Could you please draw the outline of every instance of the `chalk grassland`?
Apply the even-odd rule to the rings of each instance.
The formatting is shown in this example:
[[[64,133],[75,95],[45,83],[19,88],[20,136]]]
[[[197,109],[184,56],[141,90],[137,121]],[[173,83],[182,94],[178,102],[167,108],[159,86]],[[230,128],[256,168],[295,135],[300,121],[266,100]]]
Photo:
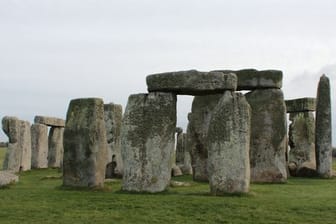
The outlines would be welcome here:
[[[0,147],[0,170],[2,170],[3,161],[5,156],[6,150],[6,148],[2,147]]]
[[[336,223],[336,179],[328,180],[296,178],[291,178],[287,184],[273,185],[265,184],[251,185],[251,194],[236,196],[215,197],[208,195],[209,189],[208,184],[192,182],[190,175],[173,179],[179,181],[190,182],[193,186],[187,187],[170,188],[167,192],[156,194],[128,194],[120,191],[121,185],[120,181],[106,184],[107,188],[103,191],[67,190],[60,188],[62,182],[60,178],[61,174],[55,169],[47,169],[24,172],[20,176],[20,183],[0,190],[0,224],[27,223],[69,223],[73,224],[78,223],[182,223],[284,223]]]

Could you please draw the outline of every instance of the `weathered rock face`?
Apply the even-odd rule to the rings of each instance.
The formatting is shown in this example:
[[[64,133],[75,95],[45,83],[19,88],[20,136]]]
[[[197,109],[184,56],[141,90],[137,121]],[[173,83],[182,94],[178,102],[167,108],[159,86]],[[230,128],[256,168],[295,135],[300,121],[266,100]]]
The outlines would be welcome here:
[[[19,118],[6,116],[2,120],[2,128],[6,135],[8,136],[9,140],[7,151],[5,157],[5,159],[3,163],[3,169],[6,170],[10,170],[16,172],[20,171],[21,162],[22,154],[22,150],[20,147],[20,123]]]
[[[237,86],[237,79],[236,75],[232,73],[214,72],[201,72],[194,70],[190,70],[188,71],[184,71],[164,73],[149,75],[146,79],[149,93],[157,91],[164,92],[171,92],[176,94],[187,95],[206,95],[211,94],[222,93],[226,90],[235,90]]]
[[[122,185],[122,189],[127,191],[146,192],[157,192],[164,191],[169,185],[171,177],[171,172],[174,149],[174,138],[176,123],[176,95],[168,93],[156,92],[155,93],[131,95],[128,100],[128,103],[124,114],[121,132],[122,155],[124,166],[124,171]]]
[[[59,127],[64,127],[65,125],[65,120],[58,118],[53,117],[39,116],[35,116],[34,121],[36,123],[43,124],[48,126]]]
[[[324,75],[320,79],[318,86],[317,95],[316,118],[315,147],[316,145],[316,163],[317,173],[320,177],[327,178],[332,178],[332,154],[331,135],[332,137],[331,128],[331,108],[330,89],[330,85],[329,78]]]
[[[64,147],[63,170],[63,186],[88,187],[103,187],[105,176],[107,145],[105,124],[104,117],[104,104],[102,99],[96,98],[86,98],[84,99],[76,99],[71,101],[68,109],[65,128],[64,131]]]
[[[190,175],[192,174],[191,157],[189,149],[187,145],[187,134],[185,133],[183,133],[184,150],[184,158],[183,165],[179,167],[184,175]]]
[[[10,172],[4,171],[0,171],[0,188],[6,186],[10,184],[17,183],[19,181],[19,177],[16,175]]]
[[[250,108],[244,96],[239,93],[234,93],[227,91],[223,95],[218,104],[214,109],[210,123],[207,137],[208,149],[208,167],[210,188],[213,195],[222,195],[226,193],[245,193],[249,191],[250,179],[250,166],[249,159],[250,137],[250,117],[251,115]]]
[[[287,100],[285,101],[286,105],[287,113],[304,112],[315,111],[316,107],[316,99],[314,98],[298,98],[300,99]]]
[[[46,125],[40,124],[36,123],[38,124],[32,124],[31,129],[31,135],[32,153],[31,162],[32,168],[47,168],[48,166],[48,128]]]
[[[289,164],[293,163],[294,165],[290,166],[290,172],[292,176],[299,176],[298,169],[303,163],[308,162],[311,168],[316,167],[315,158],[315,121],[314,116],[312,112],[300,112],[296,113],[290,113],[290,119],[292,122],[289,127],[289,144],[290,148],[289,157]],[[300,174],[305,174],[305,172],[300,172]]]
[[[187,133],[187,141],[188,149],[191,155],[191,163],[193,171],[193,179],[197,181],[208,181],[208,165],[207,163],[208,159],[207,138],[209,125],[212,114],[219,101],[223,94],[214,94],[216,95],[198,96],[194,97],[192,105],[192,113],[188,117],[189,121]]]
[[[61,166],[63,162],[63,155],[64,151],[63,144],[63,140],[64,128],[60,127],[51,127],[49,132],[48,143],[49,147],[48,154],[48,167],[56,168],[61,167]]]
[[[9,142],[7,151],[3,165],[3,170],[10,170],[15,172],[22,171],[31,170],[31,141],[30,124],[26,121],[22,121],[15,117],[9,117],[7,116],[3,118],[2,123],[3,129],[9,138]]]
[[[262,89],[273,88],[280,89],[282,86],[282,75],[283,77],[282,71],[276,70],[264,70],[260,71],[253,69],[245,69],[241,70],[217,70],[217,72],[222,72],[226,74],[229,73],[235,73],[238,79],[237,90],[249,90]]]
[[[177,132],[177,134],[176,139],[177,137],[176,144],[176,164],[179,164],[184,163],[184,145],[183,132],[179,132],[181,131]]]
[[[268,182],[272,183],[285,182],[287,179],[286,164],[286,154],[287,142],[286,137],[287,133],[286,126],[286,109],[282,91],[279,89],[266,89],[264,90],[255,90],[246,94],[246,98],[250,105],[252,110],[251,125],[250,159],[251,171],[251,182]]]
[[[120,134],[122,119],[122,106],[117,104],[109,103],[111,104],[105,104],[104,106],[106,130],[107,142],[108,149],[107,152],[107,162],[109,163],[113,162],[113,166],[109,165],[109,169],[113,168],[115,170],[111,170],[105,174],[109,178],[120,177],[123,173],[123,164],[121,156],[121,149]],[[106,174],[112,174],[109,176]]]

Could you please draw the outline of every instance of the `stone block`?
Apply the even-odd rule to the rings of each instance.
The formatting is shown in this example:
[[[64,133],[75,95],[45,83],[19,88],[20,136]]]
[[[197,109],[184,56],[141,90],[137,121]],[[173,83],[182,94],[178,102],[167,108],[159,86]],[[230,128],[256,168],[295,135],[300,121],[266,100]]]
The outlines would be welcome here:
[[[48,126],[41,124],[36,123],[31,125],[31,133],[32,153],[31,162],[32,168],[47,168],[48,166]]]
[[[59,118],[43,116],[35,116],[34,121],[36,123],[43,124],[49,126],[60,127],[64,127],[65,125],[65,120]]]
[[[48,147],[49,145],[48,154],[48,167],[54,168],[58,168],[62,166],[63,160],[64,149],[63,146],[63,140],[64,128],[62,127],[51,127],[49,132],[48,141]]]
[[[285,103],[286,103],[287,113],[303,112],[314,111],[315,111],[316,107],[316,102],[315,98],[300,98],[298,99],[286,100]]]

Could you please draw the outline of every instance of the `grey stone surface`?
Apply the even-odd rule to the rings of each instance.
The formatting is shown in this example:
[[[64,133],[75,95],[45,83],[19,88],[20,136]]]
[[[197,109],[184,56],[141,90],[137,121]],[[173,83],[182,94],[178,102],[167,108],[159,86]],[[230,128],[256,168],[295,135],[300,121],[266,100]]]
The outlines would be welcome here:
[[[176,164],[179,164],[184,163],[184,149],[185,151],[184,146],[185,146],[183,136],[183,132],[177,132],[176,139],[177,137],[176,144]]]
[[[122,155],[124,166],[124,171],[122,185],[122,189],[127,191],[146,192],[160,192],[165,190],[169,185],[171,177],[171,172],[174,150],[176,119],[176,95],[168,93],[156,92],[155,93],[131,95],[128,100],[127,106],[124,114],[121,132]]]
[[[35,116],[34,121],[36,123],[45,124],[43,125],[58,127],[64,127],[65,125],[65,120],[59,118],[43,116]]]
[[[48,129],[47,125],[35,123],[37,124],[32,124],[31,129],[31,135],[32,153],[31,162],[32,168],[47,168],[48,166]]]
[[[283,94],[280,89],[266,89],[264,90],[255,90],[246,94],[246,98],[250,105],[252,110],[251,125],[250,159],[251,171],[251,182],[258,182],[279,183],[287,181],[286,160],[287,138],[287,128],[286,109]]]
[[[8,147],[3,165],[3,170],[10,170],[15,172],[22,171],[31,170],[31,139],[30,126],[29,122],[20,120],[15,117],[9,117],[7,116],[3,118],[2,123],[3,129],[9,138],[9,142]]]
[[[182,176],[183,174],[180,168],[180,167],[175,164],[172,166],[172,176],[176,177],[177,176]]]
[[[285,101],[287,110],[287,113],[302,112],[315,111],[316,107],[316,99],[314,98],[300,98],[296,99],[288,100]]]
[[[331,178],[333,174],[332,173],[332,142],[331,137],[332,139],[331,118],[331,107],[330,88],[330,84],[328,76],[323,75],[320,79],[317,92],[316,120],[315,144],[316,148],[316,165],[317,173],[320,177],[325,178]]]
[[[205,95],[218,93],[222,93],[226,90],[235,90],[237,86],[237,78],[234,74],[230,73],[214,72],[202,72],[195,70],[185,71],[171,72],[149,75],[146,79],[149,92],[161,91],[162,92],[171,92],[176,94],[187,95]]]
[[[111,178],[118,177],[122,176],[123,172],[123,162],[121,156],[121,146],[120,133],[122,121],[122,106],[114,103],[106,104],[104,106],[106,130],[107,142],[108,149],[107,152],[107,162],[110,163],[113,161],[114,166],[113,167],[114,170],[109,172],[112,176],[108,177]],[[113,168],[110,165],[109,168]]]
[[[95,188],[103,187],[105,177],[107,146],[106,131],[104,117],[104,104],[102,99],[96,98],[84,98],[71,100],[67,113],[66,123],[64,131],[64,146],[63,169],[63,186],[84,187]]]
[[[51,127],[49,132],[48,141],[48,147],[49,145],[48,154],[48,167],[54,168],[58,168],[62,166],[63,162],[63,153],[64,155],[63,140],[64,128],[62,127]]]
[[[206,139],[207,139],[209,125],[212,114],[219,101],[223,94],[214,94],[216,95],[198,96],[194,97],[192,105],[192,113],[188,117],[189,121],[187,133],[187,141],[188,149],[191,155],[191,162],[193,173],[193,179],[197,181],[208,181],[208,163],[207,165],[208,157],[208,152]]]
[[[302,164],[306,162],[310,162],[310,167],[314,167],[316,170],[315,153],[315,123],[314,114],[311,112],[300,112],[298,113],[290,113],[290,119],[291,123],[289,127],[289,144],[290,148],[289,155],[289,164],[294,163],[289,168],[290,174],[293,176],[299,176],[299,174],[305,174],[305,172],[297,173],[298,169]]]
[[[19,177],[16,175],[10,172],[6,171],[0,171],[0,188],[3,187],[4,187],[10,184],[17,183],[19,181]]]
[[[187,134],[185,133],[183,133],[184,151],[184,157],[183,164],[179,165],[179,166],[181,170],[184,175],[191,175],[193,174],[192,170],[191,161],[191,157],[189,149],[187,145]]]
[[[225,73],[235,73],[238,79],[237,90],[253,90],[257,89],[276,88],[280,89],[282,86],[282,78],[283,76],[282,71],[276,70],[263,70],[259,71],[254,69],[245,69],[241,70],[217,70],[217,71]]]
[[[250,162],[249,158],[250,138],[250,125],[251,109],[245,98],[242,94],[226,91],[215,108],[210,121],[208,135],[207,134],[208,152],[208,169],[211,194],[216,195],[222,195],[228,193],[246,193],[249,191],[250,181]]]

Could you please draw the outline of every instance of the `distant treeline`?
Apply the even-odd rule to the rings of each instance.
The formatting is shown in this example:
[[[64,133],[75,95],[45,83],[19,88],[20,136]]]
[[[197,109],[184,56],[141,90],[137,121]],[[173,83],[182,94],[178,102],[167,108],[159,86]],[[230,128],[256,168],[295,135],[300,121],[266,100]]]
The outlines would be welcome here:
[[[6,142],[0,142],[0,147],[7,147],[8,145],[8,143]]]

